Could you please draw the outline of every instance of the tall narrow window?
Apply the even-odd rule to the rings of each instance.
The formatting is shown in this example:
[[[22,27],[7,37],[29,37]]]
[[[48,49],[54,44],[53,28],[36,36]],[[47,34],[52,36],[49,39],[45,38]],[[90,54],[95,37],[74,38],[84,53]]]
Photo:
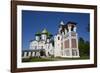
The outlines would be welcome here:
[[[60,37],[58,37],[58,40],[60,40]]]
[[[48,44],[48,48],[49,50],[49,46]]]
[[[61,49],[63,49],[63,43],[61,43]]]
[[[72,54],[73,56],[77,56],[77,51],[73,49],[72,50]]]
[[[28,51],[27,53],[26,51],[27,55],[25,56],[28,56]]]
[[[35,46],[35,49],[37,49],[37,46]]]
[[[41,49],[43,49],[43,46],[41,46]]]
[[[70,40],[72,41],[72,48],[77,48],[76,39],[75,39]]]
[[[69,40],[66,40],[64,43],[65,48],[69,48]]]
[[[69,56],[69,50],[66,50],[66,56]]]

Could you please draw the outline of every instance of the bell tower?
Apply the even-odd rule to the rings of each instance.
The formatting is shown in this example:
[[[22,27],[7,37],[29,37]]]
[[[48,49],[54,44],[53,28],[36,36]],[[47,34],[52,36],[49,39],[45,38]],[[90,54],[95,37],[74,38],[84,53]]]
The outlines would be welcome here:
[[[76,23],[74,22],[68,22],[67,24],[68,30],[68,34],[69,46],[70,56],[75,57],[79,57],[79,53],[78,44],[78,36],[76,31],[77,27],[76,29]]]

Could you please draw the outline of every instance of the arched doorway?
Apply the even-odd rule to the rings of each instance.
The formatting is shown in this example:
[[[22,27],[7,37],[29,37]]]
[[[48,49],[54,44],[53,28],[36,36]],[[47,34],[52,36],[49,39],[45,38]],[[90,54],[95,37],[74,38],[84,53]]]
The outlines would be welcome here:
[[[46,56],[45,51],[46,50],[41,50],[40,52],[40,56]]]

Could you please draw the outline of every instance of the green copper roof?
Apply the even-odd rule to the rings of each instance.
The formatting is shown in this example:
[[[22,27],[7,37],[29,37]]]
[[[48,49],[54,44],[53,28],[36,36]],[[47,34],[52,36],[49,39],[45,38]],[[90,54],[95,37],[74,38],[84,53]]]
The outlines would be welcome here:
[[[42,33],[47,35],[48,36],[52,36],[52,34],[45,29],[42,31]]]
[[[48,38],[52,37],[52,34],[49,32],[44,28],[42,32],[38,32],[34,35],[39,36],[42,34],[46,34]]]
[[[43,33],[48,33],[48,31],[44,28],[42,32]]]
[[[41,35],[41,32],[38,32],[34,35],[39,36]]]
[[[51,36],[53,35],[49,32],[47,32],[47,36]]]

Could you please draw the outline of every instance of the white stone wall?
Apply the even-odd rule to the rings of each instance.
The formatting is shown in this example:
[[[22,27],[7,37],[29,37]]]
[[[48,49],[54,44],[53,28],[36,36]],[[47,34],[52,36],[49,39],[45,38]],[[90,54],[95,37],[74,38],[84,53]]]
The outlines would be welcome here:
[[[30,42],[29,50],[30,49],[32,50],[38,48],[38,42],[37,41],[34,41]]]
[[[35,57],[40,57],[40,52],[38,50],[37,52],[31,51],[23,51],[22,54],[23,52],[22,58],[26,58]]]
[[[40,36],[36,36],[35,38],[38,42],[40,40]]]
[[[42,34],[41,36],[42,40],[45,40],[45,42],[47,37],[46,34]]]
[[[39,41],[39,42],[38,41],[33,41],[30,43],[30,48],[31,50],[34,50],[34,49],[45,49],[45,52],[46,52],[46,56],[49,56],[49,54],[52,55],[54,54],[54,47],[53,47],[52,43],[50,43],[48,42],[48,43],[45,43],[46,41]],[[49,53],[49,54],[48,53]]]
[[[56,58],[56,56],[67,57],[71,58],[74,57],[79,57],[79,53],[78,44],[78,37],[76,32],[76,28],[75,24],[72,31],[71,28],[72,28],[71,24],[68,25],[68,29],[67,31],[65,27],[63,31],[61,34],[60,32],[62,29],[60,26],[59,31],[59,33],[55,36],[54,40],[55,44],[54,54]],[[76,48],[72,48],[72,39],[76,39],[76,45],[77,47]],[[64,46],[65,46],[64,42],[66,41],[64,40],[68,40],[69,38],[69,48],[65,48]],[[60,35],[62,38],[62,40],[58,40],[58,37],[60,33],[61,35]],[[61,41],[63,44],[63,48],[61,48]],[[70,35],[73,33],[75,33],[75,36]],[[65,33],[65,34],[64,35],[64,33]]]
[[[70,25],[72,24],[68,25],[68,29],[64,28],[65,29],[61,32],[63,33],[59,32],[62,30],[62,27],[59,28],[58,33],[58,34],[54,36],[54,48],[51,42],[50,44],[50,39],[47,39],[47,36],[44,34],[41,35],[42,40],[38,41],[33,41],[30,43],[30,47],[31,51],[33,49],[45,49],[46,55],[46,56],[53,55],[56,57],[58,56],[63,57],[71,57],[69,58],[74,57],[79,57],[78,41],[78,37],[76,32],[76,26],[72,28],[74,29],[72,30],[71,31],[72,26]],[[76,46],[76,48],[72,48],[72,39],[76,39],[77,48]],[[64,42],[65,44],[65,40],[69,40],[69,48],[65,48],[64,46],[65,46]],[[74,33],[77,35],[74,36],[70,35],[73,33]],[[39,40],[39,37],[36,37],[36,40]],[[62,44],[63,42],[63,46]]]
[[[54,49],[54,55],[55,57],[60,56],[61,56],[61,37],[62,39],[61,34],[60,36],[59,34],[55,36],[54,39],[55,48]],[[59,36],[59,41],[58,39]]]

